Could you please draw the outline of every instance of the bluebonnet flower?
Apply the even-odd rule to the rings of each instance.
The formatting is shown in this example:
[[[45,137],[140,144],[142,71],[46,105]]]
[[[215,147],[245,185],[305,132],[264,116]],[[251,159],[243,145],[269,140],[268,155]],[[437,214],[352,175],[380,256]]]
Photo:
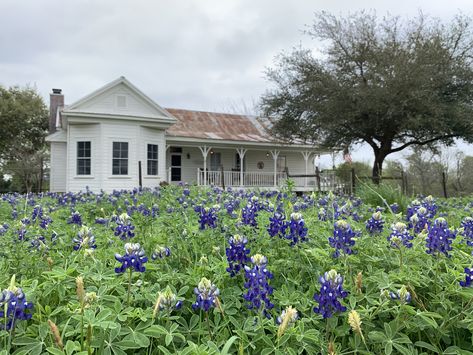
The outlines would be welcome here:
[[[156,301],[153,312],[153,320],[159,310],[164,310],[169,312],[175,309],[180,309],[182,306],[182,301],[178,301],[175,294],[174,294],[169,286],[167,286],[164,292],[158,292]]]
[[[471,268],[466,268],[464,269],[465,275],[465,280],[459,282],[462,287],[469,287],[472,285],[473,281],[473,267]]]
[[[366,228],[368,232],[372,235],[377,234],[382,232],[384,227],[384,221],[382,217],[382,215],[380,211],[378,211],[373,213],[371,218],[366,222]]]
[[[98,224],[103,225],[107,225],[109,221],[108,219],[99,217],[95,219],[95,223]]]
[[[394,203],[390,205],[390,208],[393,213],[397,214],[400,210],[400,208],[398,204],[396,203]]]
[[[390,242],[392,247],[396,248],[400,248],[401,244],[408,248],[410,248],[414,245],[410,242],[415,238],[411,235],[410,235],[408,230],[406,224],[401,222],[398,222],[393,225],[392,226],[392,233],[388,236],[387,240]]]
[[[249,226],[257,227],[257,223],[256,218],[258,215],[258,210],[255,204],[252,203],[248,203],[242,210],[241,222],[245,225],[251,225]]]
[[[314,307],[314,312],[321,314],[324,319],[331,318],[334,313],[346,311],[346,307],[342,305],[340,301],[348,296],[348,292],[343,289],[343,277],[338,274],[337,271],[333,269],[324,273],[324,275],[319,277],[319,282],[321,285],[320,293],[313,296],[314,300],[318,303],[318,307]]]
[[[122,240],[125,240],[130,239],[135,236],[134,232],[135,226],[131,223],[129,215],[126,213],[124,213],[119,216],[115,220],[117,225],[114,230],[114,234],[115,236],[119,236]]]
[[[327,211],[324,207],[320,207],[319,211],[318,212],[318,219],[321,221],[327,221],[328,217]]]
[[[243,267],[250,261],[249,255],[250,251],[246,246],[248,240],[243,236],[237,234],[229,238],[229,246],[226,250],[226,255],[229,266],[226,270],[229,272],[231,277],[236,276]]]
[[[218,288],[209,280],[207,278],[203,277],[194,290],[194,294],[196,295],[196,302],[192,306],[193,310],[201,309],[206,312],[210,310],[210,308],[218,305],[218,297],[220,292]]]
[[[72,213],[67,221],[68,224],[75,224],[79,226],[82,226],[82,218],[79,212],[77,211],[76,211]]]
[[[171,254],[171,252],[169,248],[167,247],[161,246],[157,245],[159,246],[156,246],[151,256],[152,260],[161,259],[165,257],[169,257]]]
[[[406,218],[408,222],[410,219],[417,211],[421,206],[421,202],[418,200],[413,200],[409,206],[408,205],[407,209]]]
[[[433,225],[429,227],[428,235],[426,239],[427,253],[433,255],[442,253],[446,256],[449,256],[448,252],[452,250],[452,243],[456,236],[456,232],[449,229],[448,224],[445,218],[440,217],[435,220]]]
[[[269,284],[269,280],[273,278],[273,274],[267,269],[267,258],[260,254],[256,254],[250,258],[254,266],[251,268],[245,264],[245,275],[246,281],[244,286],[248,291],[243,297],[248,302],[247,307],[256,311],[260,311],[263,307],[263,314],[268,318],[270,318],[269,310],[273,308],[274,304],[270,302],[269,297],[272,293],[273,289]]]
[[[6,233],[9,228],[9,225],[6,223],[2,224],[4,225],[0,225],[0,236]]]
[[[14,328],[17,320],[28,320],[32,318],[32,314],[30,313],[33,307],[33,303],[27,301],[22,289],[15,286],[15,276],[13,276],[9,287],[0,293],[0,329],[4,329],[8,331]]]
[[[217,224],[217,215],[216,211],[217,210],[212,207],[200,207],[200,217],[199,222],[200,226],[199,228],[200,230],[204,230],[207,226],[210,228],[216,228]]]
[[[125,272],[127,268],[131,268],[133,270],[140,272],[144,272],[145,268],[143,264],[147,262],[148,260],[143,249],[141,247],[139,243],[125,243],[125,254],[122,256],[116,252],[115,257],[116,260],[122,263],[119,267],[115,268],[115,273],[121,273]]]
[[[91,229],[85,226],[82,226],[77,235],[73,240],[74,245],[72,249],[76,251],[83,248],[88,249],[96,249],[95,238],[92,233]]]
[[[426,208],[427,212],[427,218],[433,218],[436,214],[438,210],[438,206],[436,203],[435,199],[430,195],[423,199],[422,204],[423,207]]]
[[[347,255],[353,254],[354,252],[352,248],[355,244],[355,240],[353,239],[359,236],[361,232],[356,232],[352,230],[349,224],[344,220],[340,220],[334,223],[334,228],[333,237],[328,238],[330,246],[336,249],[334,253],[333,252],[333,257],[339,257],[341,252]]]
[[[409,228],[413,228],[415,233],[419,233],[423,231],[424,229],[428,229],[430,222],[428,218],[428,213],[426,208],[424,207],[419,207],[415,213],[410,217],[409,222]]]
[[[284,214],[278,211],[276,211],[273,216],[269,218],[270,222],[270,226],[266,229],[271,237],[277,236],[284,237],[286,233],[287,225]]]
[[[462,220],[461,225],[462,229],[461,230],[461,235],[463,235],[465,239],[468,246],[473,246],[473,218],[471,217],[466,217]]]
[[[305,223],[301,213],[291,213],[291,219],[288,224],[289,230],[289,234],[285,237],[291,241],[290,245],[292,246],[296,245],[299,241],[304,243],[307,239],[307,235],[308,229],[305,227]]]
[[[392,300],[398,300],[402,303],[410,303],[411,299],[411,295],[409,291],[408,293],[406,286],[403,285],[396,293],[390,292],[389,294]]]

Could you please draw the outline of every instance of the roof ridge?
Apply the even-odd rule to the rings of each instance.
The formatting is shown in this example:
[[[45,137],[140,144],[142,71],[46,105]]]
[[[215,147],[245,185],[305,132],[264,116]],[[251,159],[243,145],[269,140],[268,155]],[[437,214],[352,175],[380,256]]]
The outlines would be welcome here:
[[[177,110],[182,111],[195,112],[212,114],[229,115],[233,116],[246,117],[252,117],[257,118],[261,116],[257,115],[240,114],[234,113],[219,112],[203,110],[188,109],[178,108],[162,107],[166,110]]]

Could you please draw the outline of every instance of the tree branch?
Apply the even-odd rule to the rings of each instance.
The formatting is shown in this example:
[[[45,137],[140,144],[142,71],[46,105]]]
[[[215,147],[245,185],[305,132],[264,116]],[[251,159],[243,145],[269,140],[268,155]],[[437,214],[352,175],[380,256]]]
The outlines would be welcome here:
[[[450,134],[448,135],[438,136],[424,141],[416,140],[411,141],[404,144],[398,147],[394,148],[390,150],[390,153],[398,152],[412,145],[421,145],[419,146],[425,145],[442,139],[455,138],[460,136],[456,134]]]

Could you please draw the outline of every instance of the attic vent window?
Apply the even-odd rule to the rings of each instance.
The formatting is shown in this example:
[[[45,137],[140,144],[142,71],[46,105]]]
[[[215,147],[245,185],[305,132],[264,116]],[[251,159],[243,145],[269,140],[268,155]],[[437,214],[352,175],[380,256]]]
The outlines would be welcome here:
[[[117,95],[116,98],[116,104],[117,108],[126,108],[127,106],[127,97],[124,95]]]

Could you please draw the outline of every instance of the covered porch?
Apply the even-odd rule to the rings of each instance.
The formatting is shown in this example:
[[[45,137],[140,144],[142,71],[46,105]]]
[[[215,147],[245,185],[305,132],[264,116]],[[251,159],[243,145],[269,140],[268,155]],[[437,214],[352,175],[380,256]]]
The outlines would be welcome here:
[[[214,186],[238,188],[257,188],[268,189],[279,188],[285,185],[289,177],[294,183],[294,191],[324,191],[342,189],[341,185],[336,178],[333,171],[319,171],[317,164],[318,160],[322,154],[332,154],[332,152],[322,151],[311,146],[295,145],[254,144],[243,144],[216,142],[195,143],[178,141],[168,143],[166,152],[167,172],[167,182],[172,183],[185,182],[202,186]]]

